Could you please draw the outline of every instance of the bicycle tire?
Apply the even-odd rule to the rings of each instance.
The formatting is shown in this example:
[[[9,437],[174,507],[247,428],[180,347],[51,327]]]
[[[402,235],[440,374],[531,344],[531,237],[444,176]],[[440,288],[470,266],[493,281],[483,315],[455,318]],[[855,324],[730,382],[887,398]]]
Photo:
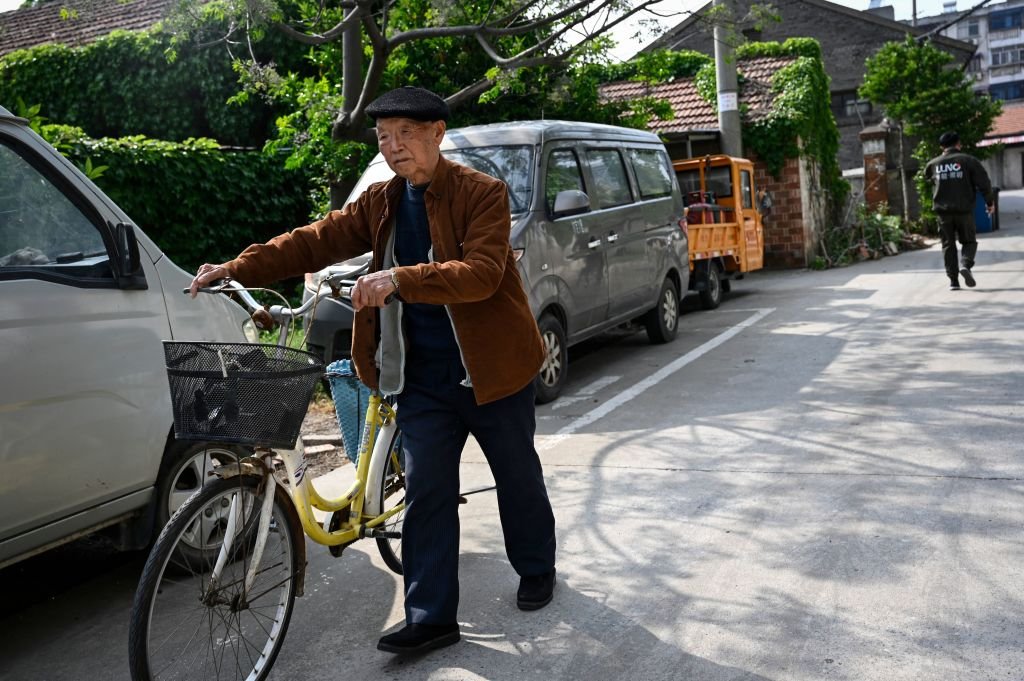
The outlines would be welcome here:
[[[387,448],[388,462],[382,469],[382,474],[378,480],[370,480],[368,484],[379,490],[380,508],[369,510],[373,515],[380,514],[405,501],[405,477],[400,445],[401,431],[395,429]],[[398,575],[404,574],[401,556],[402,538],[377,537],[376,542],[381,556],[388,568]],[[382,529],[389,532],[401,532],[405,513],[404,509],[384,523]]]
[[[129,662],[132,681],[245,679],[259,681],[266,679],[284,641],[294,604],[297,580],[300,573],[298,541],[305,541],[289,522],[288,494],[278,486],[260,569],[245,600],[239,600],[253,549],[264,488],[261,476],[245,475],[210,482],[182,505],[166,525],[154,545],[143,570],[131,610],[129,634]],[[221,573],[220,586],[210,592],[208,586],[226,529],[231,497],[241,493],[242,505],[236,505],[242,523],[236,530],[230,558]],[[195,549],[195,536],[204,537],[211,548],[197,561]],[[192,549],[182,552],[178,544]]]

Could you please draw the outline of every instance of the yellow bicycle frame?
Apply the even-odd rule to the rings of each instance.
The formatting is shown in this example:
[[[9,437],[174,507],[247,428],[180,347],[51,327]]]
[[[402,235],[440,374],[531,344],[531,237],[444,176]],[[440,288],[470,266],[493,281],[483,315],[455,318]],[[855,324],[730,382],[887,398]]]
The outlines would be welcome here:
[[[305,533],[318,544],[332,546],[350,543],[365,536],[367,530],[379,526],[404,509],[404,502],[379,515],[368,517],[364,513],[367,478],[378,435],[383,427],[395,419],[395,410],[375,390],[370,396],[365,417],[356,469],[356,478],[344,496],[331,500],[323,498],[315,489],[306,473],[304,457],[301,449],[279,452],[284,462],[289,484],[287,488]],[[349,517],[337,531],[329,531],[318,523],[313,516],[313,508],[327,512],[336,512],[349,508]],[[396,456],[395,452],[387,452],[386,456]]]

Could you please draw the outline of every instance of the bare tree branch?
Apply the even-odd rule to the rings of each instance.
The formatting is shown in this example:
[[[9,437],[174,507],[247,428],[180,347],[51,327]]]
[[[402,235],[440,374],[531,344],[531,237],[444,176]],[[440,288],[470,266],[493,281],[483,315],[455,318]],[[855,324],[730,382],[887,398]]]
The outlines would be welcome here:
[[[464,22],[446,26],[447,14],[443,15],[439,24],[394,31],[390,27],[391,12],[399,0],[319,0],[311,9],[313,16],[301,22],[269,19],[265,6],[257,0],[244,0],[253,20],[269,23],[284,35],[305,45],[322,45],[338,41],[343,44],[343,60],[355,57],[348,50],[370,48],[372,57],[357,89],[345,88],[345,100],[334,120],[333,136],[335,140],[375,141],[371,128],[367,128],[366,106],[377,96],[390,56],[400,46],[417,41],[441,38],[473,38],[491,62],[504,72],[523,68],[564,63],[581,50],[630,19],[644,13],[655,16],[683,16],[683,9],[657,11],[654,7],[665,0],[569,0],[557,3],[550,0],[485,0],[477,2],[455,1],[446,8]],[[449,105],[453,108],[474,100],[498,82],[497,78],[483,77],[448,97]],[[342,19],[330,27],[321,26],[322,20],[339,7],[343,9]],[[347,29],[358,25],[364,46],[353,40],[341,41]],[[514,54],[508,54],[510,44],[515,44]]]

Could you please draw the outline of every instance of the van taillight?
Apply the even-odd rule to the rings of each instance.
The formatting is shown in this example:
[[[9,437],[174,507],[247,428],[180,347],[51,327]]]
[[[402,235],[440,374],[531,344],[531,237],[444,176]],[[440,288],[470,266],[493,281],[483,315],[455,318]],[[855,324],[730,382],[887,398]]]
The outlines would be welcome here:
[[[678,223],[680,228],[683,232],[688,238],[688,225],[687,221],[685,217],[682,217]]]
[[[513,253],[515,261],[519,261],[522,257],[524,255],[525,249],[520,248],[516,249],[513,249]]]

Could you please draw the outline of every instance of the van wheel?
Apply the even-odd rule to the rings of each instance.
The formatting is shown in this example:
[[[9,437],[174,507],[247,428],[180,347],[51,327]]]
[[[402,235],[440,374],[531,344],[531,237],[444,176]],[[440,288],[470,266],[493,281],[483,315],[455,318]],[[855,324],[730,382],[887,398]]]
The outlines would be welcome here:
[[[676,337],[678,329],[679,307],[679,299],[675,284],[671,279],[666,278],[659,294],[657,305],[643,316],[643,320],[650,342],[654,344],[667,343]]]
[[[567,358],[566,335],[561,323],[556,317],[550,314],[544,314],[538,323],[545,352],[545,359],[540,371],[535,380],[535,400],[539,405],[550,402],[557,398],[561,391],[567,376]]]
[[[699,293],[702,308],[706,310],[716,309],[720,305],[723,294],[722,282],[718,268],[716,264],[712,262],[708,262],[705,282],[707,286]]]
[[[158,492],[155,518],[156,522],[156,532],[163,528],[174,513],[191,495],[212,479],[209,473],[217,466],[232,463],[252,453],[241,446],[171,440],[167,446],[158,482]]]

